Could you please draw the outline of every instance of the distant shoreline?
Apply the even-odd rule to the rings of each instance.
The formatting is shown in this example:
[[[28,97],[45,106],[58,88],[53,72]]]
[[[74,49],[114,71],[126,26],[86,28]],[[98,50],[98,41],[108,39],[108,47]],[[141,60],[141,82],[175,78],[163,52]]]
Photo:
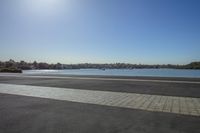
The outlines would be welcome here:
[[[53,69],[57,70],[62,69],[103,69],[101,70],[110,69],[160,69],[164,68],[175,69],[200,69],[200,61],[198,62],[194,62],[184,65],[176,65],[168,64],[158,65],[160,64],[153,65],[139,64],[121,63],[115,63],[107,64],[109,63],[101,64],[91,63],[73,64],[63,64],[59,63],[55,64],[50,64],[43,62],[39,62],[39,63],[35,61],[33,62],[24,62],[26,61],[15,62],[15,61],[11,59],[12,60],[6,61],[4,62],[0,61],[0,69],[14,69],[23,70],[46,69]]]
[[[22,73],[23,70],[15,68],[0,68],[0,73]]]
[[[100,70],[104,71],[109,70],[138,70],[147,69],[151,70],[149,69],[155,69],[153,70],[158,69],[162,70],[165,69],[180,70],[200,70],[200,69],[188,69],[180,68],[182,69],[172,68],[109,68],[105,69],[93,68],[78,68],[64,69],[27,69],[21,70],[23,69],[9,68],[0,68],[0,73],[23,73],[23,71],[30,70],[30,71],[33,70],[34,72],[34,70],[38,71],[36,70],[40,71],[41,70],[41,71],[46,70],[51,70],[49,71],[54,70],[52,71],[57,70],[82,70],[86,69],[84,70],[89,69]]]

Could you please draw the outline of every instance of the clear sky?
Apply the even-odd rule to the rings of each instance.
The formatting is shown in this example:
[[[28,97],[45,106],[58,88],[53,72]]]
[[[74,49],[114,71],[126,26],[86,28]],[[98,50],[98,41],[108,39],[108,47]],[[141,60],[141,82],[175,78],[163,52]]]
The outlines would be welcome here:
[[[186,64],[191,62],[200,60],[200,0],[0,0],[0,60],[8,60],[12,58],[17,61],[23,60],[28,61],[42,61],[52,63],[60,62],[63,63],[114,63],[118,62],[131,63],[156,64]]]

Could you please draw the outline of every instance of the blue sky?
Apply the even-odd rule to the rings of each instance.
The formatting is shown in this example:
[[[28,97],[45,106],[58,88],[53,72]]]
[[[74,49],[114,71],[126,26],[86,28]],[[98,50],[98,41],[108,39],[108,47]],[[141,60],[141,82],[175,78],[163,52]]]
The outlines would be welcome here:
[[[28,61],[42,61],[52,63],[60,62],[63,63],[113,63],[117,62],[151,64],[186,64],[192,61],[200,61],[200,1],[198,0],[28,0],[0,0],[0,60],[8,60],[12,58],[17,61],[23,60]]]

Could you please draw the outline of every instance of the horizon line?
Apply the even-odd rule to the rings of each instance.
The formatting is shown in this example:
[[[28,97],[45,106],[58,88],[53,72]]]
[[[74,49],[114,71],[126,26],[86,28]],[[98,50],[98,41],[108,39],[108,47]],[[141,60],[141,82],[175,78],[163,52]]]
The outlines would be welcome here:
[[[16,61],[12,59],[8,59],[10,60],[6,60],[4,61],[0,60],[0,62],[7,62],[13,60],[15,62],[19,62],[23,61],[27,63],[35,63],[33,62],[41,63],[54,64],[58,64],[59,63],[63,65],[71,65],[86,64],[103,64],[101,65],[106,64],[124,64],[139,65],[185,65],[195,62],[200,62],[200,61],[191,61],[185,64],[169,64],[171,63],[162,64],[156,63],[152,64],[138,63],[123,62],[119,62],[105,63],[95,63],[93,62],[94,63],[90,62],[74,63],[63,63],[59,62],[55,63],[51,63],[43,61],[39,61],[33,60],[35,61],[20,60]]]

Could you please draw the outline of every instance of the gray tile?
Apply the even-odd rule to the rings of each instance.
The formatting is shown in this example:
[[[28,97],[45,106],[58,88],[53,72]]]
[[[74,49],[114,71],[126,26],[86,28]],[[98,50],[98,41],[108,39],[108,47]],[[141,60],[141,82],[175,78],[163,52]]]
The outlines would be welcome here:
[[[0,84],[0,93],[19,95],[26,96],[45,98],[70,101],[83,103],[87,103],[101,105],[120,107],[127,108],[144,110],[148,111],[163,112],[174,113],[179,114],[196,116],[200,116],[200,98],[178,97],[171,96],[151,95],[143,94],[131,93],[115,92],[103,91],[83,90],[67,88],[44,87],[34,86],[20,85]]]

